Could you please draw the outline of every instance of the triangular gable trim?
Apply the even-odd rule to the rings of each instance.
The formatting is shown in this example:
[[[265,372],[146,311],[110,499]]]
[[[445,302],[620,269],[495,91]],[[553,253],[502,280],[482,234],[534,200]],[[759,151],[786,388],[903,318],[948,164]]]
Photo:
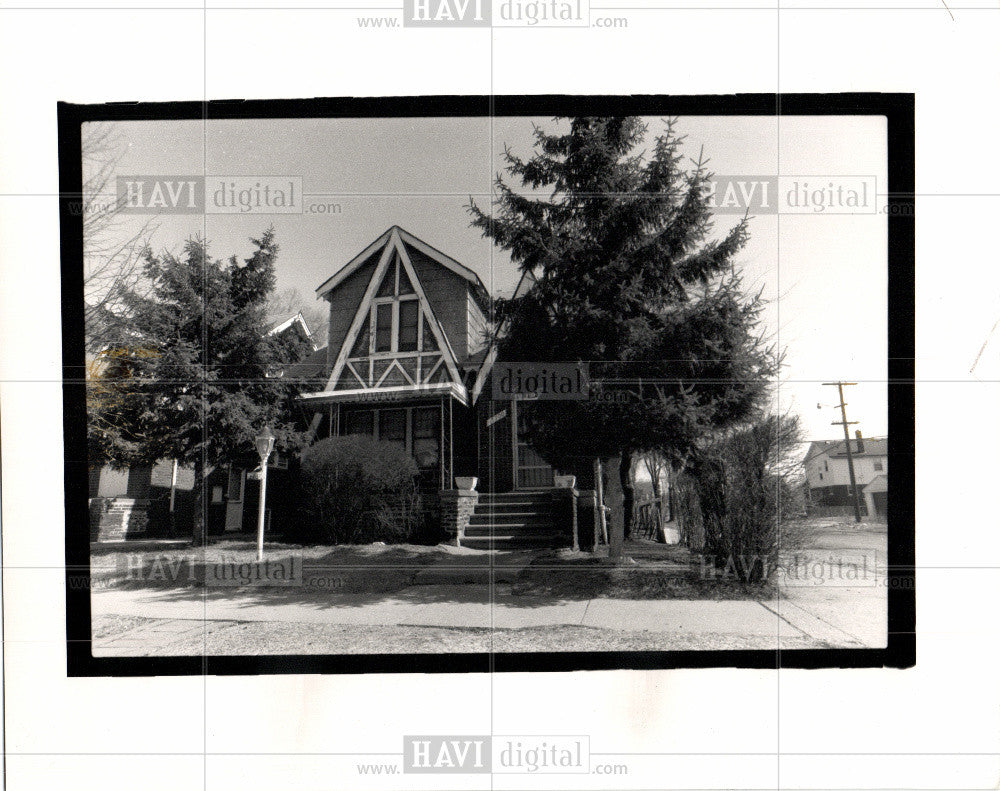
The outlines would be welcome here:
[[[471,404],[475,404],[485,385],[486,380],[496,360],[498,352],[496,343],[492,342],[485,358],[476,378],[471,396]]]
[[[327,382],[326,389],[333,389],[339,379],[349,354],[355,343],[362,324],[370,314],[371,306],[375,293],[382,281],[388,264],[391,259],[392,245],[387,243],[383,250],[378,263],[340,350],[332,372]]]
[[[422,377],[424,382],[428,382],[433,377],[444,362],[444,355],[438,359],[428,372],[424,373]]]
[[[417,277],[408,254],[395,226],[390,232],[380,258],[351,325],[339,352],[335,365],[326,385],[326,390],[332,390],[339,380],[347,361],[348,356],[356,343],[361,327],[370,314],[372,302],[376,292],[383,280],[394,251],[398,253],[402,265],[419,300],[433,335],[442,354],[450,376],[455,384],[461,385],[461,378],[458,372],[455,353],[442,329]],[[366,258],[372,254],[373,250],[366,250]]]
[[[392,226],[352,259],[336,273],[316,289],[317,296],[322,297],[335,288],[354,272],[394,235],[454,273],[471,282],[482,291],[481,296],[485,297],[487,293],[485,287],[476,272],[431,246],[398,226]]]
[[[483,291],[483,295],[487,294],[485,287],[477,273],[449,256],[433,247],[407,231],[397,226],[398,235],[404,242],[456,274],[473,283]]]
[[[457,384],[463,384],[457,366],[457,358],[448,338],[444,333],[416,275],[409,256],[398,233],[393,236],[403,266],[417,295],[425,314],[429,316],[429,325],[444,359],[453,382]]]
[[[399,364],[398,360],[394,359],[387,368],[386,370],[375,384],[374,387],[379,387],[391,374],[394,368],[399,371],[406,381],[412,385],[416,383]]]
[[[357,380],[359,385],[366,386],[367,384],[366,378],[363,378],[354,367],[350,361],[346,361],[346,369],[352,373]]]

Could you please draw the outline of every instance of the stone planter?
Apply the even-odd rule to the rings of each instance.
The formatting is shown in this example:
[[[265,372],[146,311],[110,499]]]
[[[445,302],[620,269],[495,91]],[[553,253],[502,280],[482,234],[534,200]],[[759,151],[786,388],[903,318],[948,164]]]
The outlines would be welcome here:
[[[457,489],[467,491],[475,490],[478,483],[478,477],[455,477],[455,482]]]
[[[572,475],[554,475],[554,483],[556,488],[564,488],[571,489],[575,488],[576,476]]]

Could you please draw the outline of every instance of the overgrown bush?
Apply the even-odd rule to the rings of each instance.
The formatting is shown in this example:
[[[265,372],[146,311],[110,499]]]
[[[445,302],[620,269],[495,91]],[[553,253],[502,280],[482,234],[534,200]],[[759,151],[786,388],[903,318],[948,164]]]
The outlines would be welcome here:
[[[416,483],[418,469],[412,457],[395,444],[377,441],[367,436],[345,436],[321,440],[308,449],[303,456],[301,474],[303,537],[329,543],[403,542],[409,540],[421,522],[421,505]]]
[[[785,508],[782,500],[789,492],[787,481],[795,470],[787,457],[799,440],[798,420],[788,417],[769,416],[749,426],[731,431],[691,459],[677,481],[677,502],[688,543],[712,557],[717,568],[732,573],[743,583],[762,584],[767,583],[778,564],[779,528]]]

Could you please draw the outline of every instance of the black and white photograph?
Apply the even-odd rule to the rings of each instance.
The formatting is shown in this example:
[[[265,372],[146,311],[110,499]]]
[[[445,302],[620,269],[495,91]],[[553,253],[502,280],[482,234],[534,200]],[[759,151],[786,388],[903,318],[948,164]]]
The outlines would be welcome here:
[[[796,662],[908,665],[904,635],[890,643],[889,596],[913,596],[913,575],[891,567],[888,545],[912,546],[912,485],[890,477],[889,287],[909,278],[906,260],[890,261],[890,218],[912,210],[912,201],[892,198],[888,179],[913,167],[889,135],[889,121],[905,117],[908,97],[855,97],[853,114],[842,97],[816,95],[787,105],[780,121],[750,97],[721,104],[706,96],[708,112],[617,114],[614,101],[562,99],[586,114],[472,114],[477,103],[413,99],[426,113],[319,117],[217,119],[88,120],[79,122],[82,238],[81,350],[86,410],[87,525],[92,658],[320,656],[410,656],[417,667],[483,670],[489,656],[502,667],[628,666],[638,656],[666,663]],[[634,104],[670,109],[670,97],[646,97]]]
[[[1000,469],[1000,268],[992,235],[1000,205],[999,10],[996,0],[735,0],[719,4],[635,0],[305,0],[301,3],[23,1],[0,4],[0,739],[5,789],[179,791],[991,791],[1000,779],[999,534],[991,505]]]

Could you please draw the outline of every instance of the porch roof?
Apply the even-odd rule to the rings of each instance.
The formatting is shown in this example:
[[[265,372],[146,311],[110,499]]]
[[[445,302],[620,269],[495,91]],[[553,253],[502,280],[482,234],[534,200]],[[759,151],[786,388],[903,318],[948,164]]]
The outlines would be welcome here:
[[[365,404],[394,403],[399,401],[438,398],[444,395],[450,396],[466,406],[469,402],[466,387],[450,382],[432,384],[350,390],[322,391],[301,394],[300,398],[305,402],[314,404],[335,403],[352,403]]]

